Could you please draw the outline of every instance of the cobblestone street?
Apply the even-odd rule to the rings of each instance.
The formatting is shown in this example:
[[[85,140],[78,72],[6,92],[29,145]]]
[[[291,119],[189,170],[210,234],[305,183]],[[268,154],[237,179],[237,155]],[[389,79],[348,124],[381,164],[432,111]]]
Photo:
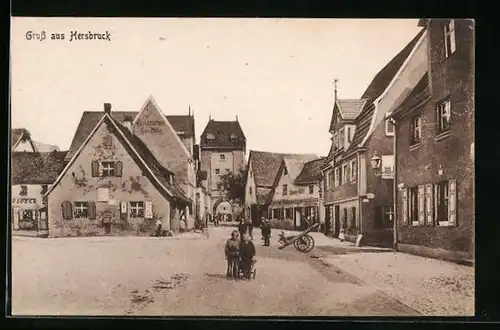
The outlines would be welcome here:
[[[13,238],[13,315],[192,315],[237,316],[241,315],[258,316],[270,315],[283,316],[317,316],[418,315],[419,313],[373,287],[367,285],[333,265],[329,265],[314,257],[315,249],[310,255],[297,252],[292,246],[279,251],[273,237],[272,247],[262,247],[259,235],[255,237],[258,263],[256,279],[248,282],[230,281],[225,278],[225,262],[222,248],[231,228],[210,228],[210,238],[206,239],[192,234],[174,238],[114,237],[65,238],[55,239]]]

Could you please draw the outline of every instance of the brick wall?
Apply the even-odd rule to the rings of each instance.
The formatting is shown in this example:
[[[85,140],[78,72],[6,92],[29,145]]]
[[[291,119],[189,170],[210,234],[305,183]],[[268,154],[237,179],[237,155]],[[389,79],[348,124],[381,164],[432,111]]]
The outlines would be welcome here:
[[[449,58],[444,57],[444,26],[447,20],[432,20],[428,28],[430,83],[432,97],[427,103],[401,119],[396,128],[397,138],[397,163],[398,183],[402,183],[407,187],[453,179],[457,179],[457,227],[410,226],[402,224],[401,192],[398,192],[398,234],[400,243],[450,250],[469,252],[473,252],[473,228],[474,224],[473,195],[474,166],[470,152],[471,144],[474,140],[473,65],[473,33],[471,22],[464,20],[455,20],[456,41],[457,49]],[[449,136],[445,137],[438,135],[435,104],[446,97],[450,97],[452,108],[451,126]],[[414,115],[421,115],[421,142],[419,147],[410,148],[410,126]]]

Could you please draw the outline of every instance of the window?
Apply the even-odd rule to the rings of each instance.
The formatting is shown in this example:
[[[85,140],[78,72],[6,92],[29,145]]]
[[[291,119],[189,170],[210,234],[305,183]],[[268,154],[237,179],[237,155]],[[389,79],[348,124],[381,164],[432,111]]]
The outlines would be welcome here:
[[[420,116],[417,116],[413,118],[411,126],[411,138],[410,145],[414,145],[420,143],[421,139],[421,120]]]
[[[444,181],[436,184],[436,199],[435,204],[436,202],[436,220],[439,222],[448,221],[448,217],[449,203],[448,205],[449,196],[448,181]]]
[[[339,133],[339,147],[340,149],[344,148],[344,137],[345,139],[344,133],[344,129],[342,128]]]
[[[343,214],[342,223],[344,228],[347,228],[348,222],[348,212],[347,208],[344,208],[343,210]]]
[[[136,202],[130,202],[130,217],[133,218],[143,218],[144,216],[144,202],[140,201]]]
[[[293,219],[293,208],[286,208],[285,211],[285,219]]]
[[[102,162],[102,173],[103,177],[114,177],[115,175],[115,163],[113,162]]]
[[[25,220],[30,220],[28,221],[34,220],[34,214],[33,210],[23,210],[22,213],[22,219]]]
[[[41,193],[43,196],[48,190],[48,186],[47,184],[43,184],[42,186]]]
[[[208,140],[213,140],[215,139],[215,135],[212,133],[207,133],[206,138]]]
[[[225,161],[226,159],[225,154],[220,154],[220,159],[221,161]]]
[[[215,169],[215,174],[219,175],[220,173],[220,169]]]
[[[445,58],[447,58],[454,53],[456,49],[455,30],[455,22],[452,18],[444,27],[445,49]]]
[[[343,175],[344,173],[343,180],[342,184],[346,184],[350,182],[350,169],[348,165],[349,164],[344,164],[343,167]]]
[[[339,147],[339,138],[338,133],[334,133],[333,140],[334,150],[337,150]]]
[[[284,167],[284,172],[283,170],[284,175],[287,175],[288,173],[288,171],[286,167]]]
[[[351,227],[354,228],[359,228],[357,227],[356,214],[356,207],[351,207]]]
[[[288,191],[287,190],[287,184],[284,184],[282,187],[283,191],[282,195],[283,193],[283,195],[287,195]]]
[[[357,177],[357,162],[358,161],[354,160],[351,163],[351,181],[356,181]]]
[[[342,171],[341,167],[337,167],[335,170],[335,186],[339,186],[342,185]]]
[[[332,189],[335,185],[335,179],[333,170],[330,170],[328,173],[328,189]]]
[[[249,194],[252,195],[252,187],[249,187]]]
[[[314,185],[309,185],[309,194],[313,194],[314,192]]]
[[[88,202],[74,202],[74,217],[77,218],[88,218],[88,206],[89,206]]]
[[[19,195],[24,196],[26,196],[28,192],[27,191],[27,185],[21,185],[21,190],[19,194]]]
[[[348,143],[351,143],[352,142],[351,127],[348,127],[347,130],[347,139]]]
[[[394,125],[392,121],[390,120],[386,120],[385,123],[385,134],[388,136],[393,136],[394,134]]]
[[[409,188],[409,217],[410,224],[417,224],[419,223],[418,214],[419,216],[418,209],[418,187],[411,187],[413,188]]]
[[[98,188],[97,191],[98,201],[101,202],[108,202],[109,200],[109,188]]]
[[[450,126],[451,118],[451,103],[449,100],[445,100],[445,101],[438,103],[436,107],[437,115],[438,134],[446,131],[449,130]]]

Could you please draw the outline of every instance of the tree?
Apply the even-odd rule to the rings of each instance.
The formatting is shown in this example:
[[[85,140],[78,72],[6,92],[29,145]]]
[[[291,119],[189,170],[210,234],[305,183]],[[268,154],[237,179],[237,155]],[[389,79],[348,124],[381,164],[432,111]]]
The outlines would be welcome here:
[[[220,176],[220,180],[218,184],[218,189],[224,194],[225,194],[230,201],[238,204],[243,202],[245,193],[246,179],[247,174],[245,169],[246,168],[242,167],[234,172],[227,172],[221,175]]]

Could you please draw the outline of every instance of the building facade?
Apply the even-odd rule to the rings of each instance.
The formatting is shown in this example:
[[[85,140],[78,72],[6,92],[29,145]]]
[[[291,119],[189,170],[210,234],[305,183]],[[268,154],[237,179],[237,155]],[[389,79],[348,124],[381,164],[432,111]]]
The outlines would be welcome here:
[[[271,198],[268,211],[268,219],[288,220],[293,223],[293,229],[304,229],[314,223],[321,222],[320,215],[321,167],[323,159],[314,159],[318,156],[302,156],[296,157],[284,158],[279,169],[272,189]]]
[[[260,224],[261,217],[269,217],[268,207],[272,199],[273,190],[278,172],[284,158],[293,158],[299,160],[304,156],[306,160],[317,159],[318,155],[307,155],[287,154],[250,150],[247,168],[247,175],[245,187],[245,209],[244,207],[245,217],[251,219],[255,227]]]
[[[429,19],[420,21],[421,26],[426,27],[428,39],[427,73],[399,108],[393,110],[392,117],[396,124],[397,220],[397,229],[398,249],[402,251],[454,260],[461,259],[474,260],[474,162],[473,158],[474,146],[474,24],[472,20]]]
[[[126,233],[149,234],[159,219],[164,229],[178,230],[181,216],[192,206],[193,201],[177,181],[176,173],[162,164],[143,141],[144,133],[155,131],[160,134],[163,128],[158,121],[145,121],[138,125],[140,134],[135,134],[134,119],[127,113],[120,112],[112,113],[110,104],[105,104],[104,111],[100,113],[92,112],[84,113],[66,158],[71,157],[63,170],[46,194],[48,202],[49,236],[118,235]],[[172,144],[176,142],[181,143],[178,139],[167,139],[163,143]],[[185,164],[184,159],[179,159],[180,163]],[[136,115],[141,116],[143,111]]]
[[[201,136],[200,144],[201,162],[201,170],[207,172],[207,183],[209,186],[211,212],[213,216],[224,214],[232,214],[236,205],[231,205],[218,186],[222,174],[230,172],[235,172],[245,168],[246,138],[238,121],[216,121],[210,118]]]
[[[46,201],[43,197],[55,180],[63,168],[65,164],[64,160],[66,153],[57,151],[46,153],[33,152],[13,152],[11,156],[11,195],[12,201],[11,208],[12,230],[27,230],[39,232],[40,234],[44,234],[48,231],[47,218],[47,205]]]
[[[194,117],[190,110],[188,115],[165,115],[150,95],[139,111],[113,111],[112,116],[116,121],[125,127],[136,137],[145,149],[149,150],[160,164],[174,173],[178,184],[189,199],[186,209],[181,212],[186,218],[188,228],[193,228],[195,220],[196,197],[197,189],[196,174],[198,170],[199,159],[196,150],[196,145]],[[98,122],[102,117],[102,111],[85,111],[82,116],[67,154],[66,161],[70,160]],[[170,225],[172,230],[176,231],[179,227],[178,221],[174,219]]]
[[[360,99],[337,99],[336,94],[330,128],[332,139],[332,145],[323,170],[324,203],[325,211],[325,232],[337,237],[341,229],[345,229],[347,240],[354,241],[362,234],[362,244],[392,246],[393,242],[393,183],[394,157],[393,146],[394,126],[384,120],[386,114],[396,105],[401,103],[404,97],[408,95],[425,73],[426,39],[425,31],[422,30],[379,73],[374,78]],[[376,168],[371,167],[373,158],[381,159]]]

